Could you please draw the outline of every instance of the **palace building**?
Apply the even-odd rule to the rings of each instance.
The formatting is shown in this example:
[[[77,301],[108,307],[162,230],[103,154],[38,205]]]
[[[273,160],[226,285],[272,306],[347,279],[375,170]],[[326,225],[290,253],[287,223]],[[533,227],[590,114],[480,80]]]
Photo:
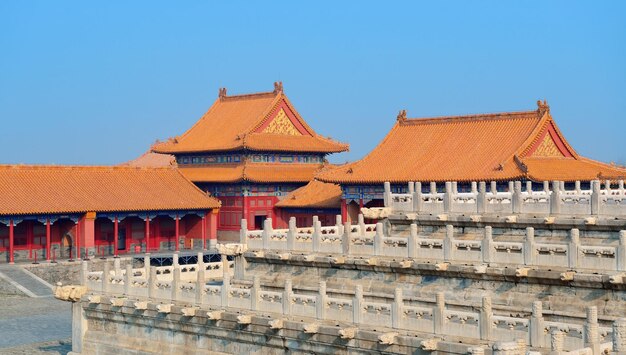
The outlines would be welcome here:
[[[593,179],[614,180],[626,178],[626,169],[595,161],[578,155],[562,134],[551,115],[546,101],[538,103],[538,108],[532,111],[431,118],[408,119],[405,111],[401,111],[394,126],[378,146],[360,161],[318,173],[316,179],[322,182],[341,185],[341,200],[340,205],[344,218],[355,220],[360,208],[383,206],[383,182],[391,182],[394,192],[405,191],[408,182],[434,182],[457,181],[460,190],[469,190],[471,181],[497,181],[499,190],[508,188],[507,181],[516,180],[537,182],[559,180],[568,182],[581,181],[583,186]],[[295,192],[301,195],[309,195],[306,190],[320,188],[318,182]],[[303,196],[290,196],[296,200],[303,200]],[[327,189],[336,190],[331,184]],[[422,184],[423,188],[428,188],[428,184]]]
[[[205,248],[216,243],[216,213],[220,206],[219,201],[200,190],[183,176],[175,167],[165,168],[57,166],[0,165],[0,256],[9,263],[18,260],[53,260],[59,258],[87,257],[166,250]]]
[[[272,218],[274,227],[286,226],[289,215],[304,218],[311,215],[300,211],[279,211],[275,205],[290,192],[308,183],[316,173],[327,167],[325,155],[348,150],[348,145],[317,134],[299,114],[284,93],[282,83],[276,82],[272,92],[228,96],[225,88],[219,90],[219,96],[209,110],[187,131],[182,135],[154,145],[152,153],[174,155],[179,171],[200,188],[220,200],[222,204],[219,214],[218,235],[225,240],[238,238],[241,218],[247,219],[250,228],[260,228],[266,218]],[[323,223],[334,223],[334,216],[330,214],[319,216]]]

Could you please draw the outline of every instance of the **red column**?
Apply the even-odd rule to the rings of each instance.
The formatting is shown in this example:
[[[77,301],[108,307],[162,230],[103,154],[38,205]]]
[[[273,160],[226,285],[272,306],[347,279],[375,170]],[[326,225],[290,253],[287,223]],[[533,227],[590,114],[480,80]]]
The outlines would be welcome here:
[[[208,230],[209,247],[215,247],[217,240],[217,233],[218,217],[219,211],[218,209],[214,209],[209,213]]]
[[[81,224],[80,219],[79,219],[76,224],[76,256],[77,260],[79,260],[83,257],[82,256],[80,248],[80,238],[81,232],[80,234]]]
[[[51,248],[51,223],[49,217],[46,221],[46,260],[49,261],[51,252],[50,250]]]
[[[114,220],[114,238],[113,245],[114,249],[113,251],[114,257],[117,257],[118,255],[118,242],[119,228],[119,224],[118,217],[115,217]]]
[[[202,217],[201,224],[202,222],[201,227],[202,247],[204,249],[206,249],[206,230],[207,230],[206,226],[207,218],[206,219],[207,215],[205,212],[205,215]]]
[[[343,199],[341,201],[341,210],[342,222],[345,223],[346,223],[348,219],[347,206],[346,201],[347,200]]]
[[[146,252],[149,252],[150,248],[150,219],[148,215],[145,220],[145,230],[146,248]]]
[[[13,264],[14,262],[14,223],[12,219],[11,218],[9,225],[9,263]]]
[[[178,214],[175,217],[175,250],[178,252],[180,248],[179,245],[180,227],[180,218]]]

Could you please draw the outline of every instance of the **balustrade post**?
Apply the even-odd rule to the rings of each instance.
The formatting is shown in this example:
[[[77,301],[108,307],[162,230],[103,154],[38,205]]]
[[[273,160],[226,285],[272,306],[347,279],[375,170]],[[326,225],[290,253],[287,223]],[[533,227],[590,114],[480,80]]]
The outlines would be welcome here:
[[[416,258],[417,256],[417,251],[419,247],[418,242],[418,237],[417,224],[413,223],[410,226],[410,233],[409,238],[407,243],[408,255],[409,258]]]
[[[172,276],[173,274],[171,285],[171,297],[172,301],[178,300],[179,298],[180,291],[181,277],[181,269],[179,265],[173,265],[172,267],[173,271]]]
[[[128,263],[125,268],[124,283],[124,294],[128,297],[131,293],[131,289],[132,285],[133,273],[132,264]]]
[[[549,181],[543,181],[543,191],[547,194],[545,195],[549,195],[550,193],[550,185]]]
[[[578,179],[576,182],[575,180],[575,190],[576,194],[581,194],[581,183]]]
[[[443,292],[438,292],[436,295],[436,305],[434,309],[433,316],[434,334],[439,334],[444,335],[444,325],[445,301],[445,297]]]
[[[336,215],[336,220],[335,224],[337,228],[339,236],[340,234],[341,236],[344,232],[343,230],[344,226],[343,224],[341,215]]]
[[[110,286],[110,266],[107,260],[103,264],[102,284],[102,292],[105,293],[109,292]]]
[[[579,230],[574,228],[570,232],[570,240],[568,244],[568,265],[570,269],[576,269],[578,262],[578,258],[580,245]]]
[[[205,270],[205,268],[204,257],[203,252],[198,252],[197,255],[197,270],[201,270],[199,269]]]
[[[414,187],[415,187],[414,182],[408,182],[408,188],[407,193],[409,194],[413,194],[415,192]]]
[[[145,275],[149,275],[148,280],[148,298],[150,299],[154,299],[156,289],[157,285],[157,272],[156,267],[155,267],[150,266],[148,270],[150,270]]]
[[[357,325],[361,323],[362,308],[363,298],[363,289],[362,285],[356,285],[355,291],[355,295],[353,299],[353,302],[352,306],[353,310],[353,323]]]
[[[591,188],[592,192],[591,197],[591,215],[599,215],[600,213],[601,195],[600,185],[600,181],[598,180],[593,180],[591,183]]]
[[[113,262],[114,270],[115,277],[118,278],[122,276],[122,272],[120,264],[120,259],[118,258],[114,258]]]
[[[551,350],[550,354],[553,355],[559,355],[564,353],[565,334],[562,330],[558,329],[552,329],[551,333],[550,334],[550,346]]]
[[[282,301],[283,310],[283,314],[285,315],[289,315],[293,312],[291,310],[292,306],[291,299],[293,295],[292,285],[292,281],[290,277],[285,280],[285,283]]]
[[[492,226],[485,226],[484,231],[484,236],[481,247],[482,251],[483,262],[490,263],[494,261],[494,248],[493,243]]]
[[[320,281],[319,283],[317,299],[316,304],[316,318],[319,319],[325,319],[326,313],[326,305],[327,301],[326,288],[326,282],[324,281]]]
[[[480,322],[479,326],[480,338],[482,340],[491,340],[491,336],[492,318],[493,317],[492,310],[492,301],[490,297],[486,296],[482,298],[482,306],[480,310]]]
[[[541,348],[545,346],[544,341],[545,340],[544,335],[545,324],[542,312],[542,301],[534,301],[532,307],[532,313],[529,324],[530,339],[530,343],[531,347]]]
[[[260,277],[256,274],[253,279],[253,285],[250,291],[251,310],[258,310],[258,306],[261,288]]]
[[[448,262],[453,261],[455,255],[454,250],[454,226],[452,225],[446,225],[446,234],[443,243],[443,247],[444,261]]]
[[[172,258],[172,267],[175,267],[179,266],[179,254],[177,253],[173,253]]]
[[[196,304],[200,305],[202,304],[204,299],[205,279],[205,270],[204,263],[202,263],[202,267],[200,267],[200,263],[198,263],[198,267],[196,277],[195,296],[195,300]]]
[[[358,235],[360,236],[364,236],[365,234],[365,225],[364,218],[363,214],[359,213],[358,216],[358,222],[359,228],[360,230]]]
[[[297,233],[296,217],[290,217],[288,227],[289,228],[287,236],[287,244],[286,249],[289,251],[294,251],[295,249],[295,241]]]
[[[620,271],[626,271],[626,230],[621,230],[619,233],[619,244],[617,248],[617,270]]]
[[[238,279],[244,279],[246,272],[246,266],[247,262],[243,254],[238,254],[233,257],[234,277]],[[222,265],[224,265],[223,272],[228,272],[230,266],[228,262],[228,258],[225,254],[223,257],[226,262]]]
[[[264,250],[269,250],[270,248],[269,244],[270,242],[271,235],[273,234],[272,222],[272,218],[269,218],[265,219],[263,224],[262,241],[262,245]]]
[[[452,209],[452,203],[453,197],[452,184],[450,181],[446,182],[445,183],[445,189],[443,203],[444,208],[444,212],[448,213],[453,212]]]
[[[383,224],[380,222],[376,224],[376,231],[374,237],[374,255],[379,256],[383,255],[383,236],[384,238],[383,229]]]
[[[81,281],[81,285],[86,286],[88,285],[88,276],[89,274],[88,261],[82,261],[81,268],[80,277]]]
[[[495,181],[491,181],[490,184],[490,193],[494,195],[496,195],[498,191],[497,190],[497,182]]]
[[[321,224],[317,216],[313,216],[313,227],[312,244],[313,252],[319,252],[320,250],[321,236],[322,238],[321,228]]]
[[[561,202],[562,204],[561,197],[560,182],[558,181],[553,181],[552,184],[552,193],[550,196],[550,214],[553,215],[557,215],[561,213]]]
[[[532,181],[527,181],[526,184],[526,191],[528,194],[532,194],[533,190],[532,187]]]
[[[247,233],[248,229],[247,224],[247,220],[245,219],[241,219],[240,239],[240,244],[247,244]]]
[[[350,222],[346,222],[344,226],[344,233],[341,235],[342,237],[341,241],[342,253],[344,256],[348,256],[350,253],[350,246],[352,235],[351,227]]]
[[[626,355],[626,318],[619,318],[613,322],[612,329],[613,354]]]
[[[423,210],[422,186],[421,182],[416,182],[415,185],[415,191],[413,194],[413,211],[417,213],[422,212]]]
[[[151,258],[150,253],[145,253],[144,257],[143,258],[144,265],[145,275],[148,275],[150,271],[151,263]]]
[[[437,186],[436,182],[430,182],[430,193],[433,194],[433,195],[438,193],[437,188]]]
[[[392,328],[397,329],[401,328],[401,322],[404,310],[403,293],[402,289],[397,287],[394,293],[394,301],[392,305]]]
[[[486,212],[486,182],[484,181],[480,181],[478,186],[477,203],[477,213],[481,214]]]
[[[514,184],[512,194],[512,213],[517,214],[521,213],[522,205],[522,186],[521,181],[515,181]]]
[[[597,306],[591,306],[587,308],[587,318],[585,323],[583,329],[584,346],[592,349],[593,354],[601,354],[599,347],[600,345],[599,330]]]
[[[221,298],[221,306],[224,307],[228,307],[229,302],[228,301],[230,294],[230,275],[228,272],[224,272],[220,294]]]
[[[535,264],[535,257],[536,251],[534,233],[534,227],[526,227],[526,236],[524,244],[524,251],[523,249],[524,256],[524,265],[530,266]]]
[[[391,191],[391,187],[390,182],[384,182],[384,207],[394,207],[392,206]]]

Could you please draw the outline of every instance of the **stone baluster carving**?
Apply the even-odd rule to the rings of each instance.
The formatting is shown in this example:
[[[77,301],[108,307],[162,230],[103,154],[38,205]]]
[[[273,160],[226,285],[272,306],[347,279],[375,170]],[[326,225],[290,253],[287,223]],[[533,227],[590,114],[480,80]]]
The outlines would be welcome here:
[[[496,195],[498,191],[497,190],[497,182],[495,181],[491,181],[490,184],[490,193],[494,195]]]
[[[384,182],[384,207],[392,207],[391,188],[390,182]]]
[[[171,284],[171,296],[172,300],[178,300],[180,294],[181,278],[181,270],[180,266],[177,264],[172,266],[173,272],[172,274],[173,276]]]
[[[359,236],[364,236],[365,234],[365,225],[364,218],[363,214],[359,213],[358,216],[359,233]]]
[[[552,184],[552,193],[550,197],[550,214],[553,215],[557,215],[561,213],[561,192],[560,185],[559,181],[553,181]]]
[[[414,212],[418,213],[422,211],[423,211],[423,203],[422,190],[422,186],[421,182],[416,182],[414,186],[413,201],[413,208]]]
[[[626,355],[626,318],[620,318],[615,320],[612,327],[613,354]]]
[[[353,311],[353,323],[358,324],[360,324],[362,320],[362,313],[363,293],[363,289],[362,285],[356,285],[355,291],[355,295],[353,299],[353,303],[352,307]]]
[[[591,348],[594,354],[600,354],[600,339],[599,335],[598,312],[596,306],[587,307],[587,318],[583,330],[584,345]]]
[[[433,198],[436,193],[437,195],[437,186],[436,182],[430,182],[430,194],[434,195],[433,196]]]
[[[319,284],[318,289],[318,293],[316,303],[316,318],[319,319],[324,319],[326,315],[326,305],[327,301],[326,288],[326,282],[324,281],[320,281]]]
[[[197,255],[197,270],[201,270],[199,269],[205,270],[206,266],[205,265],[203,252],[198,252]]]
[[[89,272],[88,263],[87,261],[82,261],[81,267],[80,278],[81,285],[86,286],[87,286],[88,276]]]
[[[313,216],[313,229],[312,242],[312,246],[313,252],[319,252],[320,248],[321,236],[322,236],[321,231],[321,224],[319,220],[318,216]]]
[[[295,242],[297,231],[296,218],[294,217],[290,217],[288,227],[289,228],[287,236],[287,243],[286,250],[291,251],[295,250]]]
[[[581,182],[577,180],[576,182],[575,180],[575,193],[577,194],[581,194],[582,190],[581,189]]]
[[[550,185],[549,181],[543,181],[543,191],[547,196],[550,192]]]
[[[617,270],[620,271],[626,271],[626,230],[621,230],[619,233],[619,244],[617,248]]]
[[[534,301],[532,307],[532,314],[530,320],[529,328],[530,336],[530,345],[537,348],[545,346],[544,341],[544,333],[545,325],[543,316],[542,303],[541,301]]]
[[[246,245],[247,243],[247,233],[248,229],[247,224],[247,220],[245,219],[241,219],[240,239],[240,244],[242,244]]]
[[[453,244],[454,236],[454,226],[452,225],[446,225],[446,233],[443,244],[444,261],[449,262],[453,260],[454,258],[454,242]]]
[[[260,277],[256,274],[253,279],[253,285],[250,291],[250,300],[251,304],[250,309],[253,310],[258,310],[259,308],[259,300],[261,288]]]
[[[401,288],[395,288],[394,295],[394,301],[392,305],[392,328],[396,329],[400,328],[402,324],[401,323],[404,312],[403,292]]]
[[[448,181],[449,182],[445,182],[445,190],[443,202],[444,212],[448,213],[453,212],[452,207],[453,196],[452,183]]]
[[[269,244],[271,236],[273,232],[272,223],[272,219],[270,218],[266,218],[268,219],[265,219],[263,224],[262,241],[263,249],[265,250],[269,250],[270,248]]]
[[[529,266],[534,265],[535,261],[536,249],[534,234],[534,227],[526,227],[526,236],[524,244],[524,264]]]
[[[148,280],[148,298],[150,299],[154,299],[155,293],[157,286],[156,287],[157,279],[157,272],[156,267],[150,266],[147,275],[149,275]]]
[[[528,194],[532,194],[533,190],[532,187],[532,181],[527,181],[526,184],[526,191]]]
[[[591,197],[591,215],[599,215],[600,211],[601,196],[600,185],[600,181],[598,180],[593,180],[591,183],[591,188],[592,192]]]
[[[128,264],[127,264],[125,268],[124,283],[124,294],[128,296],[131,292],[132,283],[133,275],[132,264],[130,263]]]
[[[570,234],[570,239],[568,245],[568,265],[570,269],[574,269],[577,267],[580,244],[579,231],[578,229],[571,229]]]
[[[482,252],[483,262],[490,263],[494,261],[494,251],[493,242],[492,227],[487,225],[484,229],[484,237],[482,241],[482,247],[481,245]]]
[[[110,286],[110,266],[107,260],[103,264],[103,272],[101,280],[102,290],[103,294],[109,292]]]
[[[506,342],[501,341],[494,343],[492,347],[492,354],[495,355],[520,355],[519,348],[519,344],[516,342]]]
[[[145,253],[143,260],[144,262],[144,274],[147,275],[149,274],[151,265],[151,258],[150,253]]]
[[[480,338],[483,340],[491,340],[492,315],[492,301],[490,297],[486,296],[482,298],[482,306],[480,310],[480,322],[479,326],[480,334]]]
[[[550,336],[551,345],[550,343],[551,350],[550,354],[553,355],[557,355],[564,354],[564,351],[565,335],[563,331],[558,329],[553,329],[551,332]]]
[[[120,259],[118,258],[114,258],[113,260],[114,270],[114,274],[116,278],[118,278],[122,276],[122,272],[120,264]]]
[[[376,229],[374,237],[374,255],[379,256],[383,255],[383,240],[384,236],[383,231],[383,224],[380,222],[376,224]]]
[[[413,258],[417,257],[417,251],[419,247],[418,245],[418,241],[417,224],[413,223],[410,226],[410,233],[409,238],[407,243],[408,255],[409,258]]]
[[[486,212],[486,182],[484,181],[479,181],[479,186],[477,198],[477,213],[481,214]]]
[[[343,228],[344,228],[342,220],[342,216],[340,215],[336,215],[335,218],[336,219],[335,224],[337,228],[338,234],[341,235],[343,234]]]
[[[521,213],[522,199],[522,186],[521,181],[515,181],[514,184],[512,191],[512,212],[515,214]]]
[[[436,303],[433,314],[434,332],[436,334],[443,334],[445,327],[444,321],[445,303],[445,297],[443,292],[438,292],[436,295]]]
[[[285,281],[284,289],[283,294],[283,304],[282,302],[283,310],[283,314],[288,315],[290,315],[292,311],[291,310],[292,304],[291,300],[293,295],[292,282],[291,278],[287,278]]]
[[[221,294],[221,306],[224,307],[228,307],[228,301],[230,293],[230,275],[229,273],[225,271],[223,277],[222,281]],[[222,255],[222,260],[225,260],[226,255]]]
[[[349,255],[350,253],[351,235],[351,233],[352,235],[350,222],[346,222],[344,225],[344,232],[342,235],[341,246],[343,255]]]
[[[408,194],[413,194],[415,192],[414,187],[415,187],[414,182],[408,182]]]

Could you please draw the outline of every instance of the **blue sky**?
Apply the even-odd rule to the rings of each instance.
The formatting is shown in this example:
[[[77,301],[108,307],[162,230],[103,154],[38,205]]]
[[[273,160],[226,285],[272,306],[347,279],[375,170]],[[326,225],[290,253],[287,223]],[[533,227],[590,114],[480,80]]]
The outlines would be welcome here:
[[[1,1],[0,6],[0,163],[113,164],[137,157],[156,140],[184,133],[209,107],[223,85],[232,93],[270,91],[274,81],[284,81],[285,91],[301,114],[318,132],[351,144],[351,151],[330,158],[335,162],[359,159],[377,145],[395,121],[398,110],[407,108],[409,117],[418,117],[535,109],[537,99],[547,99],[558,125],[579,153],[598,160],[626,162],[626,2],[532,1],[343,2],[299,1],[246,3],[235,1],[183,1]]]

